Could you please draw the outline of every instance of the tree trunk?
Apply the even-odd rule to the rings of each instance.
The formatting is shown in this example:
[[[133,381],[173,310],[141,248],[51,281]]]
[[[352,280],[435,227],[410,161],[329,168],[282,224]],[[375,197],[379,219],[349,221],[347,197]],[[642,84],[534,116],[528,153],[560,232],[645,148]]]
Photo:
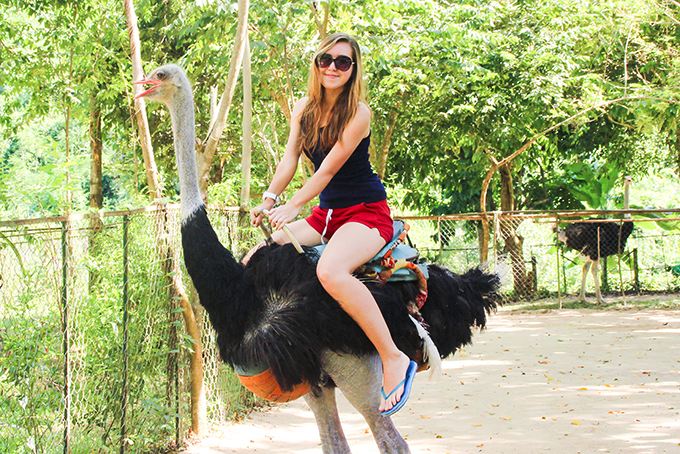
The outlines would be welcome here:
[[[480,247],[480,264],[485,264],[488,260],[489,238],[490,233],[489,226],[489,220],[486,214],[487,210],[487,194],[493,175],[498,167],[498,162],[493,155],[490,154],[489,150],[486,151],[492,164],[483,181],[480,199],[480,211],[482,214],[482,243]]]
[[[234,45],[234,50],[232,54],[226,85],[218,106],[218,112],[215,121],[202,145],[197,156],[199,185],[203,199],[207,201],[207,190],[209,183],[209,175],[213,158],[227,120],[227,116],[233,97],[239,72],[244,54],[245,43],[247,32],[247,22],[248,16],[249,0],[238,0],[238,5],[239,15]]]
[[[374,157],[374,161],[376,169],[376,172],[382,181],[384,178],[388,156],[391,145],[391,139],[399,114],[399,108],[401,104],[400,102],[390,113],[388,118],[386,131],[381,144],[380,148]]]
[[[675,135],[675,148],[677,159],[678,168],[677,169],[677,175],[680,176],[680,126],[679,124],[676,128]]]
[[[149,194],[152,201],[162,198],[162,189],[159,184],[158,172],[154,157],[145,106],[145,102],[142,98],[133,100],[135,114],[140,144],[142,151],[145,167],[147,184],[149,188]],[[141,45],[139,37],[139,32],[137,24],[137,18],[132,0],[123,0],[124,5],[131,50],[131,56],[133,75],[133,80],[141,80],[144,76],[141,57]],[[136,85],[132,89],[135,95],[143,91],[143,87]]]
[[[103,206],[103,175],[102,152],[103,146],[101,120],[101,109],[96,100],[96,94],[98,90],[94,89],[91,95],[91,100],[89,130],[89,134],[91,157],[90,190],[89,207],[94,210],[100,210]]]
[[[309,4],[312,11],[315,22],[317,26],[319,37],[322,41],[327,35],[327,30],[329,18],[330,4],[330,0],[329,0],[323,4],[323,18],[319,17],[319,11],[318,7],[319,3],[313,0],[310,0]]]
[[[156,231],[157,252],[163,259],[163,268],[172,289],[172,301],[179,300],[187,332],[193,342],[193,349],[190,359],[192,431],[199,436],[204,434],[207,429],[207,410],[203,371],[203,352],[200,328],[197,324],[193,309],[187,297],[181,278],[178,254],[169,242],[168,222],[166,218]],[[158,183],[158,174],[155,163],[144,102],[140,99],[135,101],[135,113],[143,151],[150,197],[152,201],[161,198],[161,189]],[[130,39],[131,53],[134,80],[140,80],[143,76],[137,20],[132,0],[123,0]],[[142,88],[135,86],[135,94]]]
[[[68,91],[64,94],[65,112],[65,152],[66,162],[70,162],[70,123],[71,119],[72,93],[73,69],[74,47],[72,46],[70,51],[68,77]],[[66,174],[66,188],[65,200],[66,214],[70,214],[72,209],[73,192],[70,188],[70,167],[67,167]],[[76,5],[74,8],[74,21],[77,14]]]
[[[243,105],[242,134],[242,158],[241,162],[242,178],[242,182],[240,206],[242,211],[247,212],[250,194],[251,170],[252,136],[252,79],[249,42],[246,34],[245,45],[245,50],[243,60]]]
[[[103,146],[101,122],[101,109],[96,99],[96,95],[100,87],[95,87],[91,94],[89,129],[89,135],[91,155],[90,189],[89,206],[92,211],[97,211],[103,208],[103,173],[102,154]],[[89,253],[92,257],[96,257],[101,253],[101,248],[97,240],[98,235],[104,227],[102,219],[98,217],[91,217],[90,222],[89,245]],[[90,269],[89,274],[89,288],[93,289],[95,285],[99,282],[99,273],[95,269]]]
[[[523,238],[516,233],[516,225],[511,221],[500,221],[500,232],[505,244],[505,251],[510,257],[510,261],[512,268],[515,295],[525,295],[531,287],[527,281],[526,270],[526,266],[523,256]],[[513,167],[512,163],[507,163],[499,168],[501,180],[501,208],[502,212],[507,212],[514,211],[514,195],[512,175]]]

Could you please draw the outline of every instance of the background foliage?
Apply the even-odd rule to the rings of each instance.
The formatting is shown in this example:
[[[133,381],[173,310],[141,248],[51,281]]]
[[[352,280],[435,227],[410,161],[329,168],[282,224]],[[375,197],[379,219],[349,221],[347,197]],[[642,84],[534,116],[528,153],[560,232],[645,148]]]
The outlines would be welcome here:
[[[573,163],[583,163],[592,170],[610,166],[639,180],[669,169],[676,174],[680,144],[676,104],[653,99],[677,100],[679,6],[673,1],[534,2],[418,1],[283,1],[251,2],[249,24],[254,81],[253,157],[253,195],[265,189],[285,143],[289,113],[293,102],[304,94],[310,54],[319,38],[316,19],[329,7],[328,31],[349,31],[358,37],[365,51],[373,121],[373,149],[388,149],[385,179],[395,205],[424,214],[478,211],[481,181],[488,166],[487,151],[502,159],[546,128],[599,101],[629,96],[650,96],[589,113],[543,138],[512,163],[516,209],[582,208],[584,202],[567,189],[581,176],[567,170]],[[0,15],[0,116],[0,205],[7,218],[63,213],[66,205],[65,188],[73,191],[73,210],[85,210],[88,190],[88,152],[87,125],[90,110],[99,105],[103,113],[105,204],[110,208],[137,206],[146,199],[143,166],[130,117],[130,68],[121,2],[15,1],[3,0]],[[210,88],[225,83],[237,14],[235,1],[161,2],[142,0],[136,5],[147,70],[170,61],[184,65],[195,85],[199,127],[210,120]],[[213,168],[211,192],[222,202],[234,203],[239,192],[241,125],[238,91]],[[168,116],[160,105],[152,105],[150,118],[156,155],[167,198],[177,199],[177,187]],[[66,158],[65,127],[67,114],[70,118],[70,153]],[[492,184],[491,210],[500,204],[497,184]]]
[[[433,216],[480,211],[481,186],[492,156],[502,160],[548,128],[604,101],[633,97],[581,115],[538,140],[508,166],[515,210],[541,210],[622,207],[621,176],[633,176],[631,206],[674,207],[679,203],[680,129],[678,125],[680,6],[676,0],[525,0],[484,2],[475,0],[252,0],[249,11],[249,32],[253,77],[253,161],[250,193],[257,197],[267,186],[285,146],[292,104],[304,95],[310,57],[323,30],[324,11],[328,8],[328,32],[347,31],[357,36],[363,48],[372,112],[372,158],[384,178],[395,213]],[[16,219],[89,211],[92,114],[101,110],[103,146],[103,210],[114,210],[145,206],[149,200],[144,167],[133,121],[129,46],[122,1],[0,0],[0,219]],[[59,344],[55,295],[43,295],[48,267],[27,263],[17,276],[23,287],[18,302],[7,296],[0,331],[0,376],[8,391],[1,403],[15,415],[30,414],[34,424],[22,427],[21,437],[5,438],[6,448],[47,452],[60,441],[46,428],[55,414],[41,410],[59,403]],[[194,84],[199,132],[209,129],[212,87],[221,91],[226,81],[238,14],[234,0],[140,0],[136,5],[146,71],[172,61],[184,66]],[[112,359],[121,337],[118,283],[80,281],[84,304],[78,316],[83,333],[103,332],[102,344],[77,339],[90,356],[77,356],[80,377],[101,377],[101,392],[83,384],[98,411],[84,408],[77,421],[100,438],[84,448],[83,452],[115,450],[111,433],[116,416],[106,405],[119,397],[117,388],[106,381],[118,364]],[[134,325],[141,342],[134,346],[140,374],[130,386],[139,392],[135,414],[139,448],[171,444],[176,430],[168,422],[178,410],[169,395],[174,382],[167,357],[192,347],[182,339],[169,339],[176,319],[168,322],[168,307],[146,316],[143,296],[137,302],[137,320],[146,319],[150,325]],[[213,203],[236,205],[241,186],[242,88],[239,84],[212,170],[209,195]],[[161,105],[148,105],[156,161],[167,201],[179,200],[169,115]],[[419,242],[436,252],[448,244],[468,243],[478,224],[462,221],[449,231],[423,234]],[[153,250],[135,263],[138,289],[153,288],[161,292],[148,298],[163,299],[164,285]],[[78,271],[90,275],[119,263],[118,252],[106,247],[96,261],[83,260]],[[0,237],[0,251],[8,260],[27,255],[17,249],[18,239]],[[501,207],[501,176],[493,178],[486,210]],[[158,438],[147,440],[141,427],[150,421],[162,428]],[[663,274],[675,256],[649,266],[651,275]],[[36,233],[23,231],[24,241],[52,245],[53,239],[34,240]],[[288,194],[304,183],[303,172],[298,173]],[[518,224],[519,233],[529,239],[533,234]],[[153,234],[141,232],[139,244]],[[522,270],[515,283],[530,275]],[[27,374],[38,368],[42,376]]]

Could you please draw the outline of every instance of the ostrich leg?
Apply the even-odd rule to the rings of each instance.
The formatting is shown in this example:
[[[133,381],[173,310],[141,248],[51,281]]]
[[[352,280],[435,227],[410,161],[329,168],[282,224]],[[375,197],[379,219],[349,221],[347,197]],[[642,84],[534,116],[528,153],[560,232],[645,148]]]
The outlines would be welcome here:
[[[604,301],[601,295],[600,285],[599,278],[599,260],[593,262],[592,269],[592,273],[594,281],[595,290],[597,303],[598,306],[604,302]]]
[[[314,414],[319,430],[323,454],[350,454],[351,452],[343,431],[338,413],[334,389],[324,387],[317,393],[313,391],[304,396],[305,400]]]
[[[361,357],[350,355],[342,355],[328,351],[324,356],[324,369],[330,376],[356,410],[360,412],[370,427],[381,454],[409,454],[410,450],[405,440],[399,433],[390,418],[382,416],[378,410],[380,399],[380,389],[382,382],[382,368],[380,358],[377,354]]]
[[[586,280],[588,272],[589,271],[592,264],[593,263],[589,259],[585,259],[585,262],[582,269],[582,277],[581,288],[579,296],[579,301],[583,302],[587,302],[586,297],[585,299],[586,285]]]

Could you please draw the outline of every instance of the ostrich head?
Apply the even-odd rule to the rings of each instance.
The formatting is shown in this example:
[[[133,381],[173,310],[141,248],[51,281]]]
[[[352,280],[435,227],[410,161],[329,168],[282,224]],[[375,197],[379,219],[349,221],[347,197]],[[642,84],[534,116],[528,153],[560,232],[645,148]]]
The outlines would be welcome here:
[[[192,97],[191,85],[186,75],[181,67],[173,64],[169,64],[160,67],[151,72],[146,78],[132,83],[135,84],[151,85],[151,87],[135,96],[135,100],[142,97],[152,100],[160,102],[170,106],[180,100],[186,100],[187,96]]]

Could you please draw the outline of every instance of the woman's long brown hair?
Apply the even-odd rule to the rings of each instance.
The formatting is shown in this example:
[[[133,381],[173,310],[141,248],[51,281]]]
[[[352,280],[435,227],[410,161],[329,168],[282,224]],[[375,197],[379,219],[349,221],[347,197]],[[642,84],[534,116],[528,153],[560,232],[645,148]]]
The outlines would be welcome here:
[[[298,141],[298,148],[308,156],[318,149],[324,153],[328,152],[339,139],[343,130],[356,114],[360,102],[365,102],[365,87],[360,48],[355,38],[345,33],[335,33],[325,38],[312,58],[308,80],[307,91],[308,101],[301,115],[300,122],[300,137]],[[328,123],[322,128],[322,109],[325,90],[321,83],[317,63],[317,59],[321,54],[325,53],[338,42],[347,42],[352,48],[352,59],[355,63],[351,75],[331,112]]]

